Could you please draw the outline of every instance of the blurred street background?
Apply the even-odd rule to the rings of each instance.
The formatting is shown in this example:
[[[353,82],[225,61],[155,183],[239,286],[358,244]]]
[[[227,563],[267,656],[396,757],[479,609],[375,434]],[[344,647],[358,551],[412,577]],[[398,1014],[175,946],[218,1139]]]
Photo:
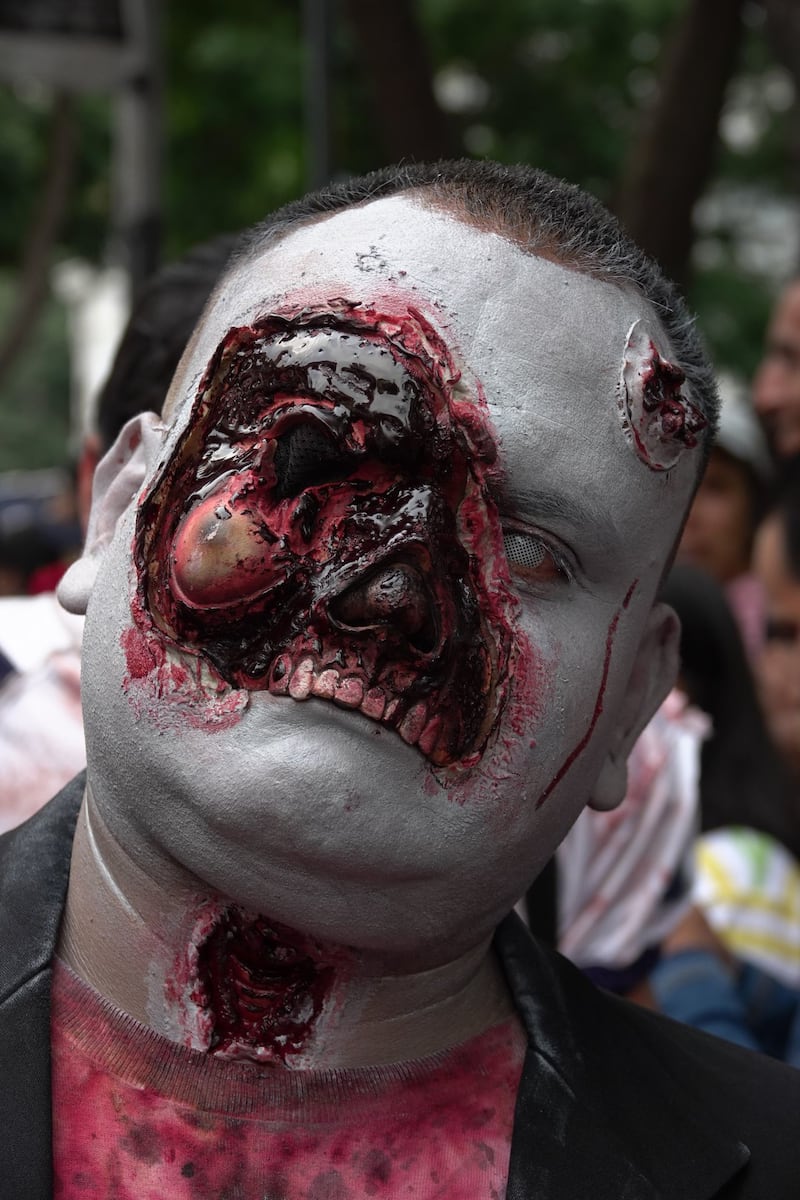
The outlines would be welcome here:
[[[758,361],[770,306],[781,286],[800,267],[800,7],[792,0],[536,0],[392,0],[239,0],[233,5],[191,0],[0,0],[0,536],[16,541],[25,561],[36,557],[35,525],[67,556],[80,535],[70,497],[71,468],[132,299],[150,272],[204,239],[245,226],[312,186],[394,161],[466,155],[532,163],[587,187],[612,208],[633,234],[687,290],[719,369],[747,383]]]

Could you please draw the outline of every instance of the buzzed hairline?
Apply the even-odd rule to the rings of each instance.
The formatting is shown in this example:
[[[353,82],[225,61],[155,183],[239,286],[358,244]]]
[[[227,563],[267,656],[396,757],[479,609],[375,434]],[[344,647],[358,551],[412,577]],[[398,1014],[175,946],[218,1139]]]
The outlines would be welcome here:
[[[714,372],[690,313],[675,286],[665,277],[658,266],[634,243],[600,201],[574,185],[525,164],[508,165],[482,160],[463,159],[397,165],[334,184],[289,203],[244,233],[230,263],[233,268],[280,241],[290,231],[347,209],[364,207],[372,201],[392,195],[406,195],[483,230],[501,235],[523,250],[595,278],[631,288],[648,302],[663,328],[707,423],[703,444],[707,455],[717,426],[719,405]]]

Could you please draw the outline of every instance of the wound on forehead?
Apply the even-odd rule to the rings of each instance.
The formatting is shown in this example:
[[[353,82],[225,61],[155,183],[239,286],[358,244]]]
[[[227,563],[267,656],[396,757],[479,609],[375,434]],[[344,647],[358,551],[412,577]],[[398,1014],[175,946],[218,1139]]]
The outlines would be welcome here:
[[[636,320],[628,331],[618,387],[618,408],[625,437],[641,461],[654,471],[667,471],[676,464],[683,453],[697,447],[699,437],[708,425],[707,419],[686,394],[685,376],[682,370],[662,356],[652,335],[642,320]]]

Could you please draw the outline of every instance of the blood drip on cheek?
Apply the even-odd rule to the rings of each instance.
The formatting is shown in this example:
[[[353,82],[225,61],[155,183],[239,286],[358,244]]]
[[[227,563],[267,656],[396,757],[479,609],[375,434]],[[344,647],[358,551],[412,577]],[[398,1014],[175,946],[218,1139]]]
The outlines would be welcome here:
[[[594,708],[588,727],[582,738],[566,759],[537,801],[536,808],[541,808],[589,743],[603,710],[605,693],[610,669],[615,636],[622,612],[628,609],[631,599],[639,581],[635,579],[629,588],[620,607],[616,611],[610,623],[607,634],[603,666]]]
[[[197,953],[198,993],[203,997],[211,1026],[211,1051],[230,1057],[240,1057],[283,1063],[304,1050],[333,984],[335,965],[318,944],[289,929],[231,907],[223,912]]]

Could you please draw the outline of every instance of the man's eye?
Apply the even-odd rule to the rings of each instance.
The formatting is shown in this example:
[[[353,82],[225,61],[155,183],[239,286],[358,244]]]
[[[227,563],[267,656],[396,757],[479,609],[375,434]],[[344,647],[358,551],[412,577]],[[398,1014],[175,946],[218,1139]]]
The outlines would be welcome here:
[[[523,580],[541,582],[568,580],[572,579],[572,571],[564,555],[541,537],[512,530],[505,530],[503,536],[505,553],[512,575]]]

